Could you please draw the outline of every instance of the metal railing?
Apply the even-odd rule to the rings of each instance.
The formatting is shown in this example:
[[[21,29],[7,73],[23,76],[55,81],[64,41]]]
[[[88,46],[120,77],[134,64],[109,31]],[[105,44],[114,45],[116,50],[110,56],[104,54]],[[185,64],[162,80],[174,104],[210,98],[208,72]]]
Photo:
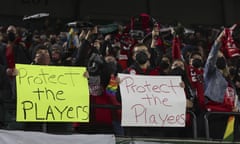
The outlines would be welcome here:
[[[94,103],[90,104],[91,109],[95,109],[97,108],[104,109],[108,109],[112,111],[112,112],[116,110],[118,110],[122,108],[120,105],[102,104],[92,104]],[[195,140],[198,136],[197,135],[197,118],[195,114],[192,110],[187,110],[187,114],[188,112],[191,116],[192,122],[192,129],[193,137]],[[5,110],[6,108],[5,112],[10,110],[11,111],[15,111],[16,109],[16,105],[15,101],[8,101],[6,102],[5,103]],[[42,125],[42,132],[47,132],[47,124],[45,121]],[[90,118],[91,116],[94,120],[94,113],[90,114]],[[5,122],[11,122],[12,120],[9,121],[5,119]]]
[[[211,140],[210,136],[209,127],[209,118],[210,116],[219,115],[234,116],[239,116],[240,118],[240,113],[238,112],[206,112],[204,116],[205,128],[205,135],[207,140]]]

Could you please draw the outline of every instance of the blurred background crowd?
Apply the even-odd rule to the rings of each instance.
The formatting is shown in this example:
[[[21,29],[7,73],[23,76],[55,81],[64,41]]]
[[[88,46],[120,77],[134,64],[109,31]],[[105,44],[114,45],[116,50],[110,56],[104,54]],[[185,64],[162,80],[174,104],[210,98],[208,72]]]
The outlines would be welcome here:
[[[117,86],[117,73],[124,73],[148,75],[180,75],[184,83],[184,89],[186,93],[187,103],[187,108],[195,113],[199,119],[199,128],[203,127],[202,121],[203,115],[208,111],[231,112],[238,112],[238,97],[240,90],[240,25],[236,24],[232,24],[232,26],[210,26],[196,25],[189,27],[185,26],[180,22],[176,22],[169,24],[165,24],[161,23],[146,13],[141,14],[130,17],[128,22],[124,23],[120,22],[116,22],[107,24],[100,24],[89,21],[75,21],[67,23],[63,25],[57,22],[56,25],[50,27],[47,20],[41,25],[36,21],[39,26],[34,27],[34,22],[29,23],[26,27],[15,25],[2,26],[0,29],[0,97],[1,103],[8,103],[15,100],[16,96],[15,76],[18,74],[15,68],[15,63],[41,65],[68,66],[82,66],[87,68],[91,104],[97,104],[121,106],[121,96]],[[141,130],[125,129],[120,126],[121,114],[121,109],[101,109],[97,108],[92,110],[91,123],[100,124],[101,128],[110,126],[117,135],[145,135],[166,136],[170,135],[177,136],[191,136],[191,132],[182,133],[179,134],[176,128],[174,134],[168,129],[163,130],[151,129],[151,133],[147,135],[147,132],[141,133]],[[215,119],[213,121],[217,126],[213,127],[214,131],[213,137],[218,138],[222,138],[225,126],[218,130],[217,128],[223,124],[226,125],[227,118],[224,114],[223,118],[216,118],[222,122],[217,123]],[[7,115],[4,111],[1,115],[1,123],[3,128],[12,129],[17,129],[19,128],[15,122],[13,127],[10,122],[5,120]],[[76,123],[64,125],[77,131],[81,131],[83,124]],[[191,116],[187,114],[186,122],[191,128]],[[43,13],[35,16],[40,18],[46,16]],[[203,136],[203,130],[199,130],[199,134]],[[4,105],[1,110],[5,111]],[[10,115],[10,117],[14,117],[14,114]],[[218,135],[216,131],[220,131]]]

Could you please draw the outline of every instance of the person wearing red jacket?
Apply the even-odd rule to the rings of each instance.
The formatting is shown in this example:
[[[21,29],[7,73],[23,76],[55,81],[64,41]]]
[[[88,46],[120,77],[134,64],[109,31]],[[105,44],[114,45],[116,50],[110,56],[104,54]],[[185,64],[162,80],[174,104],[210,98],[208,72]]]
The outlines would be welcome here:
[[[132,58],[134,62],[127,68],[124,71],[124,73],[134,74],[149,75],[159,75],[157,69],[153,68],[150,63],[150,59],[151,55],[148,48],[145,44],[141,43],[139,43],[134,46],[132,54],[133,54]]]
[[[159,73],[157,69],[156,68],[152,68],[150,64],[150,59],[151,55],[149,50],[147,46],[145,44],[141,43],[135,45],[132,52],[132,56],[133,62],[129,67],[122,71],[125,73],[135,75],[159,75]],[[159,135],[160,131],[160,130],[156,132],[153,131],[157,129],[150,128],[136,127],[124,127],[125,134],[128,136],[148,136]]]
[[[189,65],[187,65],[187,72],[189,79],[190,84],[194,92],[195,97],[196,99],[197,109],[204,110],[205,103],[204,96],[204,92],[203,75],[203,68],[204,64],[203,59],[200,53],[196,51],[190,54],[189,63]]]
[[[204,121],[203,116],[205,112],[205,103],[204,90],[204,86],[203,75],[204,71],[203,67],[204,65],[203,58],[200,52],[198,51],[194,51],[193,53],[192,51],[189,57],[189,61],[187,65],[186,66],[187,73],[189,78],[189,82],[191,86],[194,97],[194,106],[193,110],[197,117],[198,131],[198,136],[200,137],[204,137]]]

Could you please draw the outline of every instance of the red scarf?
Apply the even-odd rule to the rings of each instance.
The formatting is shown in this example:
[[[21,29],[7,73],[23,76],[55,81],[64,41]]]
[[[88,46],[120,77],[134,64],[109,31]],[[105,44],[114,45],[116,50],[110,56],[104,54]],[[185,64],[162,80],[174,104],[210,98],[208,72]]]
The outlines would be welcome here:
[[[15,68],[15,60],[14,56],[13,47],[9,45],[7,45],[6,50],[6,56],[7,60],[8,68]]]

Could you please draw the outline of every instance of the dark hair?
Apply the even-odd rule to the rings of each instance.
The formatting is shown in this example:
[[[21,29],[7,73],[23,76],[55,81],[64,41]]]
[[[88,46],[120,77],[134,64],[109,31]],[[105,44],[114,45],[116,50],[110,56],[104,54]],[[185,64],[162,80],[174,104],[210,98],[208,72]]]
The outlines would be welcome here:
[[[51,45],[50,50],[52,51],[50,52],[55,51],[56,51],[60,53],[64,52],[63,51],[63,47],[60,45],[56,43],[56,44]]]
[[[51,53],[48,47],[42,44],[39,44],[37,45],[33,48],[32,57],[32,59],[34,59],[36,54],[38,50],[47,50],[50,56],[51,59]]]
[[[173,60],[170,58],[171,57],[166,54],[163,54],[161,58],[161,59],[165,57],[165,58],[169,59],[170,62]]]
[[[110,55],[116,58],[118,54],[118,52],[120,49],[120,47],[116,46],[110,46],[109,48],[108,46],[107,52],[108,50],[108,55]]]
[[[193,51],[190,55],[189,58],[193,58],[193,56],[197,55],[202,56],[202,54],[201,53],[197,51]]]

